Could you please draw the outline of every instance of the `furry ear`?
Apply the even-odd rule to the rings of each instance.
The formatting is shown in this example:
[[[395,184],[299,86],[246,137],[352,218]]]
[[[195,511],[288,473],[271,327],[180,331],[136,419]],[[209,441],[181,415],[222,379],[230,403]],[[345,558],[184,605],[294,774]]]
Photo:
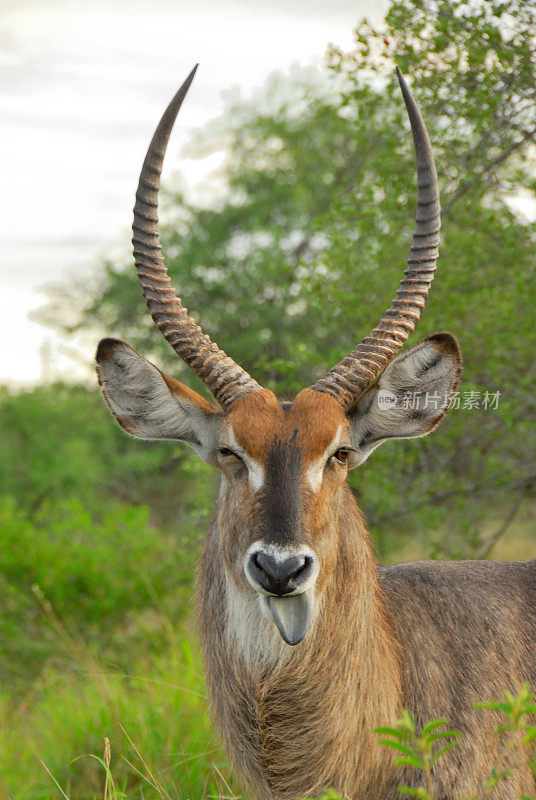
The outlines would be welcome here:
[[[375,448],[389,438],[412,438],[427,435],[436,427],[447,411],[451,395],[458,385],[461,372],[461,355],[458,343],[452,333],[442,332],[428,336],[406,352],[399,355],[388,365],[377,384],[367,391],[348,415],[352,428],[352,436],[357,457],[354,462],[356,466],[364,462]]]
[[[114,339],[103,339],[99,344],[96,357],[98,378],[103,397],[119,425],[132,436],[145,439],[170,439],[186,441],[207,463],[216,464],[218,434],[223,412],[194,391],[178,381],[163,374],[150,362],[138,354],[127,343]]]

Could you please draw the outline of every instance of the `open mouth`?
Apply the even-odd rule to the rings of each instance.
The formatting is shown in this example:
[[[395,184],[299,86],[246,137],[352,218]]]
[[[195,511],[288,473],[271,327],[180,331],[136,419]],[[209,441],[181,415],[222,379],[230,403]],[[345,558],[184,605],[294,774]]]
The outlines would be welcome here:
[[[309,628],[312,616],[313,598],[313,590],[309,589],[301,593],[283,596],[263,595],[261,599],[284,641],[291,646],[299,644],[305,636]]]

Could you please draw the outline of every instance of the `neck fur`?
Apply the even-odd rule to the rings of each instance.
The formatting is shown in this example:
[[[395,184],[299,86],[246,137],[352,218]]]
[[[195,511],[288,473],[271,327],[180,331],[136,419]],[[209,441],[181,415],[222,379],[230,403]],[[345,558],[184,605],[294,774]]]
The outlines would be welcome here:
[[[213,713],[234,766],[261,800],[283,799],[318,795],[327,786],[346,796],[381,797],[389,759],[384,748],[378,745],[374,727],[394,721],[400,705],[400,675],[395,645],[385,619],[374,559],[362,517],[348,487],[343,487],[332,522],[339,532],[339,546],[336,564],[317,609],[312,628],[302,643],[295,648],[285,645],[272,623],[262,617],[256,597],[239,593],[226,577],[221,558],[214,556],[218,549],[217,513],[199,567],[197,591],[202,643],[204,651],[207,681]]]

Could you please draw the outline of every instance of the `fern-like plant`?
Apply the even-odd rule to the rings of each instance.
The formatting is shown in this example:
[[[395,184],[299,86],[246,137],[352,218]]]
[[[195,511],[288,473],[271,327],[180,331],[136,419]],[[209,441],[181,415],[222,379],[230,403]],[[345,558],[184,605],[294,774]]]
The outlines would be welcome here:
[[[399,792],[416,797],[420,800],[433,800],[433,780],[432,769],[434,764],[449,751],[457,745],[457,741],[462,735],[459,731],[451,730],[440,730],[448,724],[446,718],[431,720],[424,725],[419,736],[416,730],[414,716],[408,711],[404,709],[393,727],[383,726],[376,729],[376,733],[382,736],[379,740],[381,744],[396,751],[400,754],[395,760],[395,765],[407,766],[424,771],[426,787],[413,788],[408,786],[399,787]]]

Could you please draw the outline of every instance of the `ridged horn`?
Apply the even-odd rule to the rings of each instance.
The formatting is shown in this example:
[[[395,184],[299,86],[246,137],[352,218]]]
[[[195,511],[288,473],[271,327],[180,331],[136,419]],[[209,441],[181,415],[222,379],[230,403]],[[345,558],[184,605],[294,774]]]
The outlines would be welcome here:
[[[406,341],[418,322],[426,301],[430,285],[433,279],[437,263],[440,227],[440,207],[438,181],[432,149],[422,116],[398,67],[396,72],[402,92],[411,126],[414,144],[417,176],[417,209],[414,235],[407,268],[391,305],[372,332],[345,358],[314,384],[313,389],[326,392],[336,397],[346,410],[351,408],[368,387],[376,380]]]
[[[196,65],[170,103],[163,116],[151,141],[140,175],[134,210],[132,242],[137,273],[151,316],[172,348],[196,373],[223,407],[229,406],[237,396],[262,389],[250,375],[222,351],[211,340],[191,318],[174,291],[161,252],[158,223],[158,198],[162,165],[171,130],[197,69]]]

